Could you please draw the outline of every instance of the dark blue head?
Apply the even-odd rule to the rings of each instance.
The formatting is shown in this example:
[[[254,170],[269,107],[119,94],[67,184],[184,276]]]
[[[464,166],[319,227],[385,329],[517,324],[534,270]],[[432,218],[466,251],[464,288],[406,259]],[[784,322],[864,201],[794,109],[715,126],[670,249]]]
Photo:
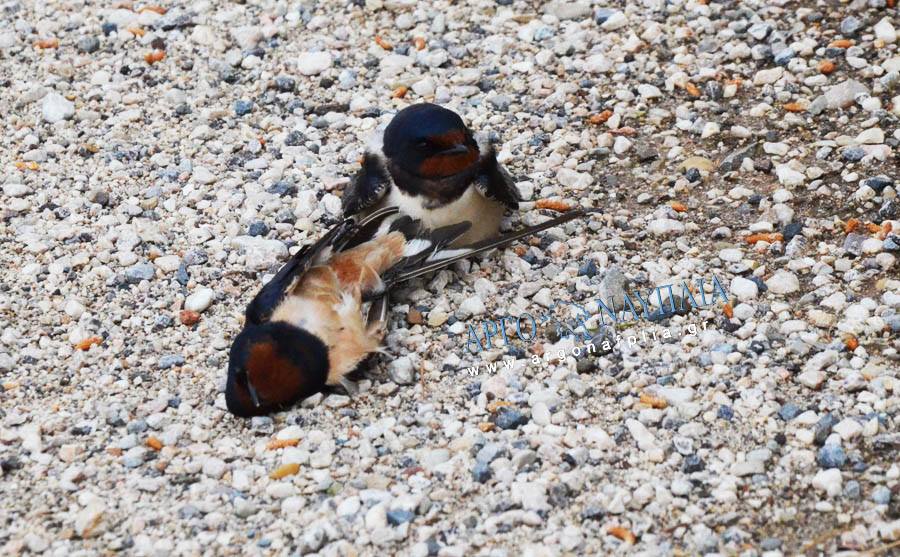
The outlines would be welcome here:
[[[329,364],[327,347],[319,338],[304,330],[282,322],[271,322],[262,324],[246,326],[236,338],[230,351],[228,375],[226,386],[226,403],[229,411],[238,416],[247,417],[267,414],[316,393],[325,387]]]
[[[460,117],[452,111],[432,103],[421,103],[407,107],[396,114],[385,130],[383,142],[383,153],[395,164],[410,174],[430,179],[443,178],[461,173],[476,164],[479,158],[478,146],[471,132]]]

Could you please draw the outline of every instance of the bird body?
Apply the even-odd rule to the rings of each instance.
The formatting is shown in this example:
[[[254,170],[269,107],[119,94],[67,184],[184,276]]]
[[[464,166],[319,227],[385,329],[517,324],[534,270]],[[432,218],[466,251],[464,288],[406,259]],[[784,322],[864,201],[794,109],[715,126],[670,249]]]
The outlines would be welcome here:
[[[584,210],[570,212],[551,220],[499,238],[491,238],[466,247],[449,247],[471,227],[465,222],[430,230],[408,216],[392,221],[387,231],[381,229],[383,223],[398,212],[396,206],[380,210],[367,217],[351,217],[338,223],[319,240],[294,255],[257,294],[247,308],[245,326],[233,343],[229,357],[226,402],[229,411],[239,416],[262,415],[282,408],[330,386],[342,384],[365,357],[380,350],[386,321],[367,319],[366,305],[384,302],[383,294],[394,285],[435,271],[466,257],[506,245],[518,239],[586,214]]]
[[[364,215],[384,207],[396,206],[402,214],[418,219],[428,228],[437,228],[468,220],[473,226],[454,244],[466,245],[494,237],[498,231],[502,217],[507,210],[517,209],[521,197],[512,178],[497,160],[495,151],[487,142],[478,140],[456,113],[434,104],[422,103],[409,106],[397,113],[382,134],[369,145],[363,157],[361,169],[353,178],[343,197],[343,212],[345,216]]]

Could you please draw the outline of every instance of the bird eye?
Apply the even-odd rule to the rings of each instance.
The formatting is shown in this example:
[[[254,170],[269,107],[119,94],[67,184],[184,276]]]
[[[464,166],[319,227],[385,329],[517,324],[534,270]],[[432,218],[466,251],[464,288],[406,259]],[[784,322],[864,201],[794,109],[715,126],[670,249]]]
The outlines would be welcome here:
[[[429,140],[425,138],[421,138],[423,139],[419,139],[416,143],[416,147],[421,148],[427,148],[430,144]]]

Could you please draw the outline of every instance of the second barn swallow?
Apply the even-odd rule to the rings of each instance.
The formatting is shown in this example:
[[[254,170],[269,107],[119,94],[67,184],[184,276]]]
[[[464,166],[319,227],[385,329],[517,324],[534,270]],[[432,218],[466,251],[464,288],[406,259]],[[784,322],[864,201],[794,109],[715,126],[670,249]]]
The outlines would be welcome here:
[[[511,176],[498,162],[493,147],[477,139],[456,112],[431,103],[421,103],[408,106],[396,114],[380,136],[367,149],[363,157],[362,166],[343,195],[343,216],[368,213],[381,207],[396,206],[404,214],[420,220],[425,227],[432,229],[465,221],[472,222],[471,228],[457,240],[456,245],[470,244],[496,236],[505,211],[517,209],[521,196]]]
[[[407,216],[394,220],[387,231],[372,234],[386,218],[397,214],[398,208],[384,208],[365,218],[350,217],[337,224],[319,240],[294,255],[258,293],[247,307],[245,325],[231,346],[225,397],[228,411],[242,417],[261,415],[278,410],[331,386],[341,384],[366,356],[380,350],[385,330],[384,321],[366,322],[364,307],[369,301],[380,299],[387,289],[399,283],[440,269],[471,255],[506,245],[516,240],[587,214],[590,210],[576,210],[534,226],[465,247],[447,247],[468,231],[471,223],[465,222],[430,230]],[[360,242],[359,236],[372,239]]]

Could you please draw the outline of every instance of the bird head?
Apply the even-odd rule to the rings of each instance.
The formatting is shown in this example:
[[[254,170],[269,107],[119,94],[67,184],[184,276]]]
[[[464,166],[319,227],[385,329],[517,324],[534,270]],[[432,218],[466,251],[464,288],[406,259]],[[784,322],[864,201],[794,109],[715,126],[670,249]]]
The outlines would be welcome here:
[[[286,323],[275,322],[248,326],[236,337],[230,352],[228,374],[226,386],[226,402],[229,411],[237,416],[246,417],[264,415],[318,392],[325,386],[329,367],[327,347],[319,338],[302,329]]]
[[[383,141],[383,152],[386,157],[405,171],[413,175],[428,179],[437,179],[452,176],[467,170],[477,163],[479,156],[479,148],[471,132],[457,114],[436,104],[422,103],[409,106],[396,114],[385,130]]]

